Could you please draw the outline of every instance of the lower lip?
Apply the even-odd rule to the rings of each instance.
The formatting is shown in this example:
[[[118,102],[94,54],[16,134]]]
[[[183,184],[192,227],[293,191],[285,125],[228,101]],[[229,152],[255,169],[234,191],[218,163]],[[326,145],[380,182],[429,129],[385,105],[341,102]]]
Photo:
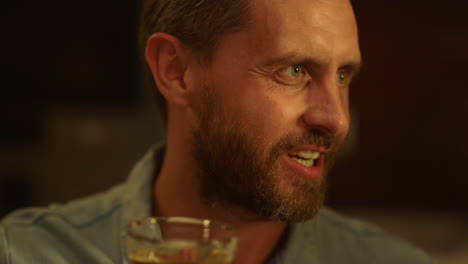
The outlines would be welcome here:
[[[319,158],[314,161],[314,166],[310,167],[310,168],[303,165],[297,162],[289,156],[286,154],[283,159],[286,164],[289,168],[305,178],[307,178],[312,179],[321,177],[321,176],[323,172],[323,165],[324,161],[323,154],[321,154]]]

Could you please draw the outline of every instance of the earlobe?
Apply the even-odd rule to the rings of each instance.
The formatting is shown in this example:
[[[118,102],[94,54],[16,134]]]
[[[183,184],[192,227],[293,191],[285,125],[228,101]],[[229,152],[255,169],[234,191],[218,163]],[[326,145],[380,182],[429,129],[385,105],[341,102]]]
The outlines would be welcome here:
[[[149,39],[146,46],[145,54],[146,60],[151,70],[155,82],[158,89],[168,102],[178,105],[186,105],[187,101],[188,93],[186,85],[184,81],[184,75],[186,71],[186,59],[187,54],[185,46],[174,36],[164,33],[154,33]]]

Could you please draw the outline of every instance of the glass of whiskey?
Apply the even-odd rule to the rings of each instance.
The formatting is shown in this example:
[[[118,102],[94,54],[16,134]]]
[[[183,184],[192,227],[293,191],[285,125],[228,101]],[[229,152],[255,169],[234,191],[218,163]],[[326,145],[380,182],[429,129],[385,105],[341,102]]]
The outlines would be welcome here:
[[[124,258],[127,264],[230,264],[233,259],[237,243],[237,237],[233,228],[218,222],[206,219],[201,219],[182,217],[151,217],[131,222],[126,228],[124,237],[127,251]]]

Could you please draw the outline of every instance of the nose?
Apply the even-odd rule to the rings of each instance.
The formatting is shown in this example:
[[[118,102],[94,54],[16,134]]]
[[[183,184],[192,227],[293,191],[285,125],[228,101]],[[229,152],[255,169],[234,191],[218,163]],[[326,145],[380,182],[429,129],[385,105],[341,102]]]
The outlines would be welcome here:
[[[336,76],[325,81],[318,83],[311,83],[309,89],[307,89],[307,107],[302,117],[303,121],[308,127],[327,131],[339,139],[344,139],[348,132],[350,124],[349,103],[347,87],[339,86],[336,81]]]

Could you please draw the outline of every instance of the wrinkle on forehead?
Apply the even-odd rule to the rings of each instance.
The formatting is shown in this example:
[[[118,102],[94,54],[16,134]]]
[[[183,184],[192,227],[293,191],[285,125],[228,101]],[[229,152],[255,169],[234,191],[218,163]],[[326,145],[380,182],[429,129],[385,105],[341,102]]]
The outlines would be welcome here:
[[[357,28],[352,8],[349,0],[256,0],[252,10],[254,11],[254,26],[250,29],[254,32],[251,36],[251,41],[255,42],[258,47],[267,46],[272,43],[278,43],[278,49],[283,48],[279,45],[289,42],[294,42],[297,48],[310,49],[316,47],[326,47],[331,50],[344,39],[357,39]]]
[[[350,2],[347,0],[257,0],[254,6],[254,16],[258,23],[263,25],[264,29],[271,34],[278,32],[279,21],[281,17],[288,17],[289,20],[294,20],[290,24],[298,26],[321,27],[325,29],[331,30],[336,27],[330,26],[344,23],[356,30],[354,15]]]
[[[350,1],[348,0],[318,0],[316,1],[321,2],[325,4],[337,6],[340,5],[345,4],[349,5],[350,3]]]

